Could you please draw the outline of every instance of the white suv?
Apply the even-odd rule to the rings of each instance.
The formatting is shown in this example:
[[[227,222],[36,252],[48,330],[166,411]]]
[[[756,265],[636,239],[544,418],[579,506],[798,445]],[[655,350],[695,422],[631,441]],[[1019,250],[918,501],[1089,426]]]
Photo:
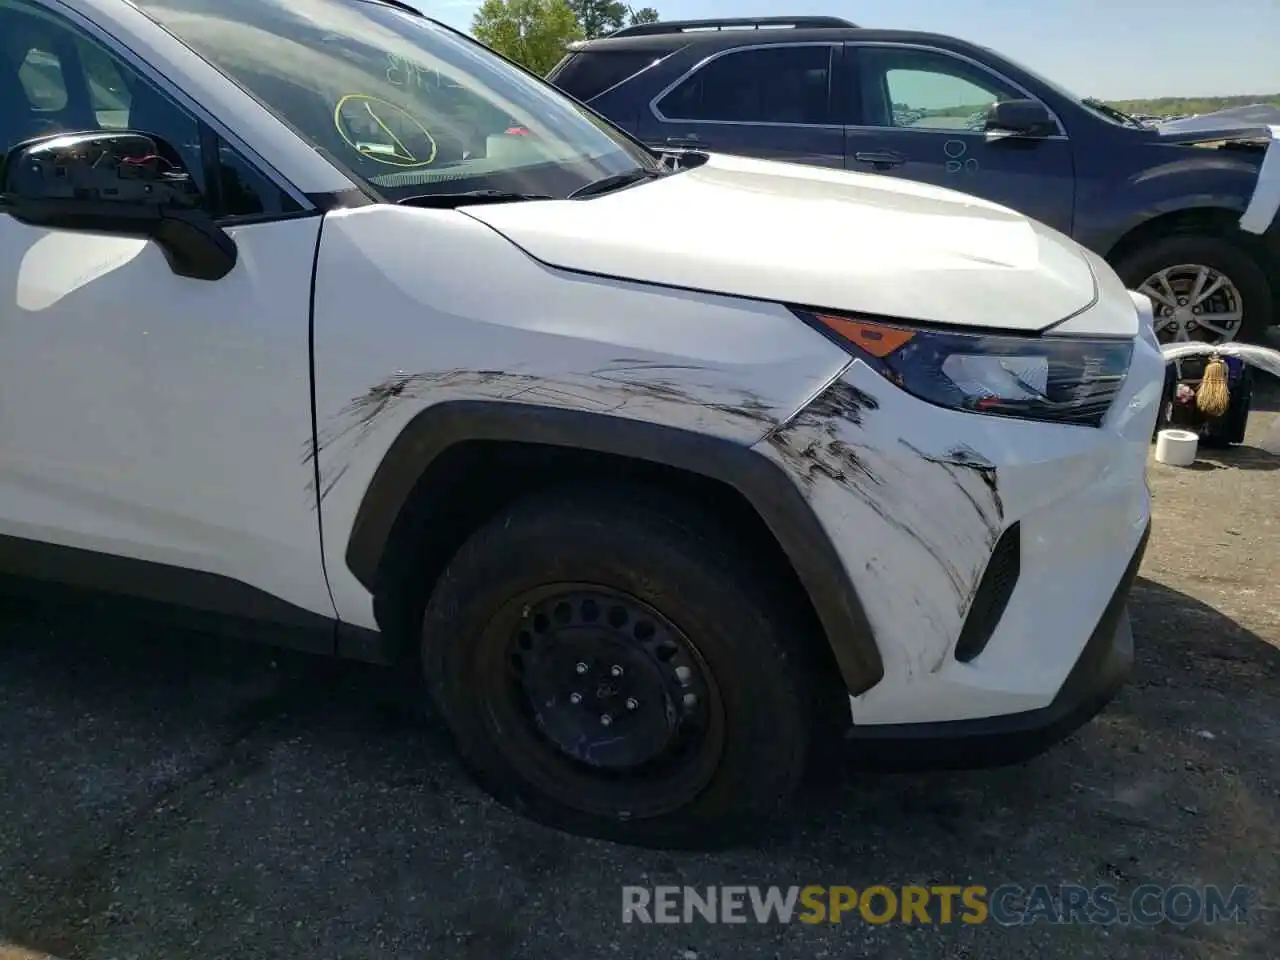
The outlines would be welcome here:
[[[1133,657],[1125,603],[1149,526],[1145,463],[1164,376],[1149,309],[1104,263],[1065,237],[993,203],[898,179],[721,156],[685,156],[676,171],[597,116],[468,38],[392,2],[365,0],[0,0],[0,148],[7,148],[0,225],[0,563],[6,571],[215,614],[270,640],[373,661],[423,664],[431,694],[470,769],[502,801],[567,829],[645,844],[721,843],[780,818],[815,733],[836,717],[863,754],[966,762],[1025,758],[1089,718],[1119,686]]]

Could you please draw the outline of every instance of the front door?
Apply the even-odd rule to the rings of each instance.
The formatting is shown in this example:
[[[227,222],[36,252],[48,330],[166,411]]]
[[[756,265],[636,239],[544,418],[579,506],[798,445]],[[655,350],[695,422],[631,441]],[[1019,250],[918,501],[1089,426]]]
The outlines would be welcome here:
[[[982,129],[986,111],[993,102],[1028,97],[1010,82],[967,59],[940,50],[912,46],[849,43],[846,48],[846,153],[848,169],[891,175],[951,188],[1005,205],[1070,235],[1072,230],[1075,187],[1073,155],[1065,130],[1043,139],[989,138]]]
[[[640,137],[657,149],[684,147],[840,168],[844,161],[844,134],[837,114],[836,85],[841,49],[837,43],[804,43],[739,48],[711,58],[665,93],[641,119]]]
[[[311,434],[308,308],[319,216],[302,216],[300,204],[246,162],[196,118],[87,33],[28,0],[0,0],[0,147],[56,130],[138,129],[161,137],[175,149],[162,161],[193,176],[208,207],[238,245],[238,265],[217,282],[178,277],[149,239],[27,226],[0,211],[0,546],[20,554],[10,566],[29,571],[24,550],[50,555],[46,545],[73,548],[56,556],[94,564],[106,574],[103,586],[164,596],[169,589],[160,572],[151,583],[106,583],[154,568],[102,560],[119,557],[220,575],[206,580],[208,609],[236,606],[220,600],[218,590],[236,580],[264,604],[256,613],[268,617],[286,600],[288,608],[333,617],[333,607],[324,585],[312,469],[307,454]],[[74,570],[45,568],[55,579],[80,579]]]

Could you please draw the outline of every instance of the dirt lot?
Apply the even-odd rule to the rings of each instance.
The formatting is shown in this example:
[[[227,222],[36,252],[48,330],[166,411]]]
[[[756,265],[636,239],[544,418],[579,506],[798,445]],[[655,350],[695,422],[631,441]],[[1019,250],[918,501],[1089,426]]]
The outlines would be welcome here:
[[[1280,457],[1245,448],[1186,471],[1154,465],[1155,531],[1133,604],[1139,661],[1132,683],[1103,715],[1062,746],[1022,768],[964,774],[871,776],[837,766],[814,776],[791,836],[762,849],[710,856],[648,853],[567,837],[528,824],[494,805],[459,772],[440,729],[377,669],[339,665],[128,621],[110,611],[67,614],[9,601],[0,617],[0,956],[10,945],[99,960],[281,957],[652,958],[656,960],[883,957],[1276,957],[1280,859]],[[623,926],[620,885],[775,884],[1112,884],[1125,893],[1144,883],[1249,885],[1255,893],[1247,921],[1179,929],[1172,926],[873,926],[856,919],[838,926]],[[1255,415],[1250,443],[1279,428],[1280,412]]]

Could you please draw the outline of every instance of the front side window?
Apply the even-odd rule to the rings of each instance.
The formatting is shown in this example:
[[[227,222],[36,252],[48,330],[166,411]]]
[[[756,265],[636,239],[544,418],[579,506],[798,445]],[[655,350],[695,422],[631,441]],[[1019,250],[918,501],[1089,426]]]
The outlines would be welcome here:
[[[209,212],[218,218],[272,216],[295,211],[297,204],[225,144],[218,143],[218,163],[206,163],[201,144],[200,126],[195,117],[161,90],[76,27],[24,0],[0,0],[0,155],[24,140],[64,132],[133,130],[159,137],[174,153],[165,159],[185,170],[200,191]],[[217,181],[209,183],[205,174],[212,169]]]
[[[770,123],[787,124],[831,124],[831,69],[833,48],[828,44],[766,47],[727,53],[709,61],[663,98],[656,106],[668,120]]]
[[[130,94],[129,87],[116,60],[99,47],[83,40],[78,40],[76,48],[86,79],[91,107],[100,126],[105,129],[124,129],[128,128]]]
[[[136,5],[264,105],[314,147],[360,180],[375,195],[393,201],[421,194],[463,192],[482,188],[562,197],[589,182],[642,167],[657,169],[657,158],[542,81],[515,68],[480,45],[427,20],[388,5],[364,0],[136,0]]]
[[[909,48],[861,47],[857,50],[863,125],[949,131],[982,129],[988,109],[996,103],[1024,96],[985,70],[960,59],[940,53]]]

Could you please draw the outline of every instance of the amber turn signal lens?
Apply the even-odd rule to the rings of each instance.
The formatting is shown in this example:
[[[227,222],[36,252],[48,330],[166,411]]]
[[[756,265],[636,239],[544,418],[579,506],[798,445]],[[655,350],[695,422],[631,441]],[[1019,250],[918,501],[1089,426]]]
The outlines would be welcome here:
[[[837,334],[876,358],[886,357],[911,340],[915,334],[910,330],[836,316],[821,314],[816,314],[815,318]]]

